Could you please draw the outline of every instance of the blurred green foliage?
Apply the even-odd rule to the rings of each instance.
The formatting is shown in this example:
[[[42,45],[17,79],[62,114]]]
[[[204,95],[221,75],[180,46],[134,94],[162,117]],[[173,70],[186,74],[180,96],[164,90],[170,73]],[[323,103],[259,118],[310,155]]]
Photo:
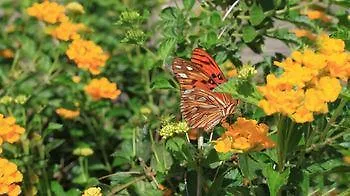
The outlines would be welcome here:
[[[14,53],[14,58],[0,58],[0,113],[15,117],[17,122],[27,130],[17,145],[3,144],[4,151],[1,155],[15,162],[24,176],[21,192],[30,196],[34,186],[39,195],[80,195],[83,189],[93,186],[100,186],[106,195],[161,195],[170,192],[175,195],[196,195],[197,171],[202,173],[202,195],[297,195],[338,193],[345,195],[349,194],[350,167],[343,162],[343,156],[350,156],[350,146],[348,90],[342,92],[343,101],[338,101],[329,107],[332,112],[340,103],[344,108],[327,135],[308,133],[310,126],[325,126],[332,114],[319,117],[314,123],[295,130],[295,140],[289,143],[287,159],[283,172],[276,169],[277,158],[275,149],[246,154],[218,154],[209,143],[209,135],[205,136],[205,145],[202,151],[197,149],[195,143],[189,142],[184,134],[164,140],[159,135],[163,120],[180,121],[178,84],[174,79],[169,68],[174,56],[189,58],[193,48],[202,47],[212,54],[218,64],[230,61],[239,69],[243,64],[241,60],[241,50],[248,47],[258,54],[264,54],[267,38],[279,39],[293,50],[315,44],[305,38],[299,39],[290,30],[296,26],[305,28],[317,33],[327,30],[334,37],[344,40],[348,50],[350,46],[349,4],[347,0],[306,1],[296,0],[241,0],[228,14],[227,19],[223,17],[234,1],[196,1],[192,0],[176,1],[97,0],[79,1],[85,9],[85,15],[69,14],[72,20],[86,25],[90,29],[82,34],[83,38],[93,40],[111,56],[99,77],[104,76],[117,83],[122,92],[118,100],[107,100],[93,101],[84,94],[83,87],[94,77],[86,71],[79,69],[64,55],[69,43],[56,40],[46,33],[47,25],[27,15],[26,9],[36,2],[32,0],[0,0],[0,49],[11,49]],[[220,87],[219,91],[228,92],[246,102],[240,106],[239,113],[244,116],[268,123],[273,131],[277,129],[273,117],[265,117],[262,111],[255,105],[260,95],[256,92],[255,85],[263,83],[265,74],[280,71],[272,66],[272,61],[284,58],[280,51],[275,51],[275,55],[267,57],[264,61],[253,65],[259,72],[260,78],[247,78],[240,81],[230,80],[228,84]],[[300,12],[308,7],[323,8],[337,22],[325,23],[310,20]],[[61,107],[71,109],[80,108],[80,116],[73,120],[62,119],[54,111]],[[76,148],[91,148],[95,152],[90,156],[80,156],[72,154]],[[77,75],[82,78],[80,83],[73,82],[71,78]],[[221,127],[216,127],[215,138],[223,131]],[[71,1],[59,0],[63,6]],[[312,134],[312,141],[304,141]]]

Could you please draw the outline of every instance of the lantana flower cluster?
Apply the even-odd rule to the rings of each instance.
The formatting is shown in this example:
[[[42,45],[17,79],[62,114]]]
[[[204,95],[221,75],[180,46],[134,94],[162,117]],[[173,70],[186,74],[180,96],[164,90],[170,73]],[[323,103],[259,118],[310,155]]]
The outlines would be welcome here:
[[[271,140],[267,136],[269,128],[268,126],[262,123],[258,124],[256,120],[250,120],[243,118],[238,118],[234,124],[230,125],[227,123],[223,123],[223,127],[226,128],[226,131],[218,140],[214,141],[215,145],[214,147],[216,151],[224,153],[229,152],[241,153],[251,151],[258,151],[264,149],[275,147],[275,143]]]
[[[274,62],[275,65],[285,70],[279,77],[274,74],[267,75],[267,85],[257,88],[265,98],[259,101],[259,106],[264,110],[266,114],[270,115],[274,113],[281,113],[290,117],[298,123],[310,122],[314,120],[314,113],[328,113],[328,107],[327,103],[334,102],[339,95],[342,88],[339,79],[346,81],[350,75],[350,54],[344,51],[345,44],[342,40],[330,38],[326,35],[320,35],[317,41],[319,50],[315,51],[310,49],[306,49],[302,51],[295,51],[288,58],[281,62]]]
[[[22,182],[23,178],[23,177],[21,173],[18,169],[16,164],[11,162],[6,159],[2,158],[0,158],[0,195],[4,195],[15,196],[19,195],[21,192],[21,190],[20,186],[16,183]]]
[[[109,57],[103,50],[103,49],[92,41],[82,39],[78,31],[86,29],[85,25],[73,23],[65,13],[66,10],[78,13],[84,13],[83,7],[78,3],[70,3],[65,7],[53,2],[45,1],[42,3],[36,3],[31,7],[27,9],[27,13],[31,16],[48,23],[53,24],[60,22],[60,25],[49,31],[51,35],[59,40],[68,41],[72,40],[66,52],[67,57],[75,63],[80,69],[88,70],[91,74],[96,75],[101,74],[101,68],[104,67]],[[116,88],[116,84],[111,82],[105,78],[93,79],[85,88],[85,92],[90,95],[91,95],[94,100],[98,100],[102,98],[115,99],[121,92]],[[56,112],[64,118],[70,119],[76,117],[79,113],[72,111],[64,110],[60,107]],[[55,10],[49,12],[45,10]],[[77,83],[76,80],[73,81]]]
[[[36,3],[32,6],[27,9],[28,15],[36,17],[39,20],[52,24],[61,23],[53,29],[49,30],[49,34],[55,38],[60,40],[67,41],[73,40],[73,42],[69,45],[69,49],[67,50],[66,54],[70,60],[74,61],[81,69],[89,70],[91,74],[96,75],[100,73],[100,69],[104,66],[109,56],[105,54],[101,47],[95,44],[94,42],[82,39],[79,32],[86,29],[85,25],[80,23],[76,24],[71,21],[68,16],[65,15],[65,7],[56,3],[56,2],[45,1],[41,3]],[[78,10],[79,13],[85,13],[81,5],[73,4],[71,3],[67,5],[67,10],[74,11]]]
[[[94,79],[84,88],[85,92],[91,96],[93,100],[99,100],[103,98],[112,99],[116,99],[121,93],[121,92],[117,87],[116,83],[114,83],[110,82],[107,78],[104,77],[99,79]]]
[[[18,171],[16,164],[11,162],[4,158],[0,157],[0,195],[4,195],[15,196],[19,195],[21,192],[20,186],[16,184],[22,181],[23,177],[20,171]],[[4,115],[0,114],[0,153],[2,152],[1,145],[5,142],[12,143],[17,142],[20,138],[21,134],[23,134],[25,130],[24,128],[20,126],[15,123],[16,119],[12,117],[4,117]]]
[[[3,142],[13,143],[18,141],[20,139],[20,135],[24,133],[25,129],[22,127],[16,124],[15,123],[16,119],[12,117],[4,117],[1,113],[0,115],[0,154],[1,152],[1,146]]]

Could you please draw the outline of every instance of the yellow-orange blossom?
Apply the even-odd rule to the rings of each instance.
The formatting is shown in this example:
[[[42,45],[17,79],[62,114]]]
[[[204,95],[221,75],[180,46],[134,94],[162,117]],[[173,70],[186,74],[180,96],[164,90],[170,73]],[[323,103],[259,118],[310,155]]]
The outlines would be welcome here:
[[[297,122],[301,123],[313,121],[313,113],[324,113],[328,112],[328,108],[327,103],[334,102],[337,98],[341,90],[339,79],[343,80],[347,80],[350,75],[350,54],[344,51],[344,43],[342,40],[329,38],[327,35],[320,35],[317,40],[318,46],[318,51],[307,49],[303,51],[296,51],[288,58],[281,62],[274,62],[275,65],[280,67],[285,71],[279,76],[272,74],[267,75],[267,84],[258,88],[264,97],[259,103],[259,106],[264,109],[265,113],[269,115],[278,112],[283,114],[289,116]]]

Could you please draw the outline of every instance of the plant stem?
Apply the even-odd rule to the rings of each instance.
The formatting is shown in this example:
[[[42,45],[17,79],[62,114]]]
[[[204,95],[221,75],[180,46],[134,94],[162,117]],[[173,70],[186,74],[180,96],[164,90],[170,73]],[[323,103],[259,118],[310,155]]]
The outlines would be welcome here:
[[[284,141],[285,139],[283,122],[285,119],[280,115],[278,116],[277,137],[277,144],[278,162],[278,167],[280,172],[282,172],[284,168],[285,156],[284,151],[285,153],[285,145]]]
[[[346,103],[346,99],[341,99],[341,100],[338,106],[330,119],[327,123],[325,129],[322,131],[321,136],[321,140],[324,140],[327,135],[328,132],[331,127],[336,120],[337,118],[341,113]]]
[[[119,192],[124,189],[137,182],[142,180],[146,178],[146,176],[145,175],[138,177],[131,181],[125,184],[118,186],[113,187],[110,193],[106,195],[109,196],[115,195],[115,193]]]
[[[198,138],[198,146],[199,156],[197,168],[197,192],[196,196],[201,196],[202,194],[202,174],[201,161],[202,151],[204,140],[203,133],[201,129],[199,132],[199,134],[200,134]]]

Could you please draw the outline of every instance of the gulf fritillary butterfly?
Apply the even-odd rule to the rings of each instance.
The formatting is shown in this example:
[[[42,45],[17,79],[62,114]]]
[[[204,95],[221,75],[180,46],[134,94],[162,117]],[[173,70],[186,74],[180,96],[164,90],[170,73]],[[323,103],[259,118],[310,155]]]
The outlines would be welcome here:
[[[175,58],[172,64],[172,69],[180,85],[181,97],[181,112],[183,117],[192,129],[203,128],[205,132],[210,132],[219,122],[225,119],[228,115],[233,113],[238,102],[238,100],[234,99],[229,95],[224,93],[212,92],[212,90],[220,84],[227,81],[219,67],[212,57],[207,52],[199,48],[193,49],[191,60],[189,61],[179,58]]]

